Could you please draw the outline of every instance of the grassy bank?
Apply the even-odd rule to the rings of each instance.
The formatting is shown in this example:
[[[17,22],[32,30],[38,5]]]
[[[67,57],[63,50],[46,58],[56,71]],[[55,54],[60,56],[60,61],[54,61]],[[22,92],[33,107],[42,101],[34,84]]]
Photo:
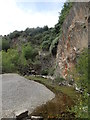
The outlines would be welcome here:
[[[74,119],[75,118],[73,113],[69,112],[68,113],[68,108],[71,108],[72,104],[73,106],[76,100],[77,101],[79,95],[74,89],[74,88],[66,86],[60,86],[52,80],[50,79],[43,78],[39,76],[30,76],[26,77],[27,79],[32,80],[36,82],[38,82],[44,85],[48,88],[53,92],[54,92],[56,96],[55,97],[55,98],[50,101],[49,101],[45,104],[38,107],[30,114],[33,115],[39,115],[44,117],[44,120],[49,120],[49,117],[51,120],[51,118],[55,119],[58,118],[62,119],[63,118],[71,119],[72,118]]]
[[[38,82],[44,85],[49,89],[56,94],[62,93],[67,95],[68,96],[74,101],[78,99],[79,94],[75,91],[73,87],[65,86],[60,86],[54,82],[52,81],[54,80],[44,78],[39,76],[27,76],[26,78],[30,80],[32,80],[36,82]]]

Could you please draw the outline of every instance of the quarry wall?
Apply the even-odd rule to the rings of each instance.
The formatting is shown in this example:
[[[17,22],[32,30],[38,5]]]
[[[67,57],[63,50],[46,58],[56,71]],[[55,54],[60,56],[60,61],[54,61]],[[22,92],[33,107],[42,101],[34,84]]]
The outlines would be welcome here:
[[[86,2],[75,2],[74,4],[73,2],[73,7],[71,9],[62,26],[62,35],[59,41],[58,48],[57,47],[56,63],[56,67],[55,76],[59,76],[60,75],[62,77],[67,78],[68,73],[75,65],[77,56],[79,55],[82,50],[83,49],[88,47],[88,3]]]

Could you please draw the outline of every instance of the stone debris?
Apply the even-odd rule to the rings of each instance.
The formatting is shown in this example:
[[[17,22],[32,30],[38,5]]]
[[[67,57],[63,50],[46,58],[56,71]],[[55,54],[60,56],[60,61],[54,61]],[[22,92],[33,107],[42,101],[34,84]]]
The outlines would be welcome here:
[[[44,76],[44,75],[41,77],[48,79],[54,80],[55,78],[51,76]]]
[[[20,120],[28,116],[28,110],[20,110],[22,111],[18,111],[13,114],[15,114],[15,118],[18,120]]]
[[[31,116],[31,120],[42,120],[45,119],[41,116]]]

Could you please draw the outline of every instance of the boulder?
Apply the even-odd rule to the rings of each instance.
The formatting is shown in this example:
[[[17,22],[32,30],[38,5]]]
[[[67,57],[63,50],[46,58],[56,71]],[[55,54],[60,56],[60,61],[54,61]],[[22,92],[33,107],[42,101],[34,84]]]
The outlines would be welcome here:
[[[68,82],[66,80],[61,82],[60,81],[59,86],[68,86]]]
[[[28,110],[20,110],[22,111],[18,111],[14,113],[15,115],[16,120],[20,120],[24,118],[28,117]]]

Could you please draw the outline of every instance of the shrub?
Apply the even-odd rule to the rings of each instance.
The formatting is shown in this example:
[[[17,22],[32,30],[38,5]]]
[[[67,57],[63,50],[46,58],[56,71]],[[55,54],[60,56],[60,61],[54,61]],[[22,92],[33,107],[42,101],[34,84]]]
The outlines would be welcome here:
[[[35,58],[38,54],[38,50],[37,49],[33,49],[29,43],[28,45],[23,47],[23,53],[26,59],[26,60],[31,59],[33,62]]]
[[[24,75],[27,71],[26,72],[27,65],[27,61],[23,53],[24,52],[22,52],[19,57],[17,64],[17,66],[18,72]]]
[[[41,68],[41,62],[38,60],[37,60],[33,63],[33,67],[35,71],[37,71],[38,74],[40,74]]]
[[[12,50],[8,50],[7,52],[3,51],[2,52],[2,72],[5,73],[13,72],[17,72],[17,66],[14,64],[17,63],[18,59],[19,56],[17,56],[17,52]]]
[[[15,32],[9,34],[10,39],[16,38],[20,36],[22,34],[20,32],[16,30],[17,31],[13,31]]]
[[[88,50],[86,49],[84,49],[80,55],[78,59],[77,57],[77,62],[75,70],[73,76],[75,81],[78,86],[79,87],[83,89],[87,90],[88,84]]]
[[[48,69],[45,69],[41,71],[41,75],[48,75]]]
[[[51,54],[56,55],[57,51],[57,47],[59,39],[59,37],[56,37],[52,42],[50,48],[50,53],[53,53]]]
[[[42,50],[48,51],[50,46],[50,42],[48,41],[43,41],[41,47],[42,45]]]
[[[27,62],[23,54],[21,53],[20,55],[17,50],[13,49],[8,49],[8,51],[6,51],[8,52],[2,51],[2,72],[4,73],[15,72],[20,71],[18,72],[23,73],[24,70],[27,64]]]
[[[59,76],[58,75],[55,79],[55,82],[58,83],[64,81],[65,81],[65,79]]]
[[[55,30],[56,34],[60,33],[61,27],[63,23],[69,12],[72,6],[72,2],[65,2],[60,14],[58,22],[55,26]]]
[[[0,36],[0,52],[2,49],[2,38]]]
[[[6,39],[2,39],[2,50],[3,50],[7,51],[10,47],[10,41]]]
[[[54,74],[55,68],[51,67],[49,70],[49,73],[52,77]]]
[[[77,60],[77,62],[75,70],[73,73],[73,77],[77,86],[79,86],[77,87],[82,89],[80,90],[83,90],[81,98],[79,98],[79,100],[78,104],[77,104],[73,107],[71,111],[74,112],[75,112],[76,116],[76,117],[83,118],[87,118],[88,116],[88,93],[87,95],[88,91],[88,50],[86,49],[84,49]]]

